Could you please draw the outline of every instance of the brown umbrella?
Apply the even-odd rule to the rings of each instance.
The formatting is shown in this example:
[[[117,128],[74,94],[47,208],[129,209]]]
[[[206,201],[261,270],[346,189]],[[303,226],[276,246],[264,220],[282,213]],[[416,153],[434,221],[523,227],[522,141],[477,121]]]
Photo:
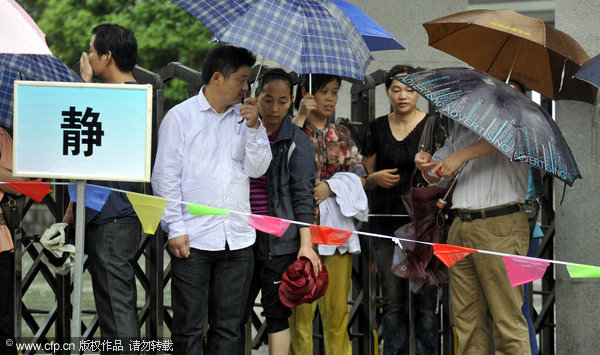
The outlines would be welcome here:
[[[502,80],[509,78],[519,81],[529,88],[551,99],[570,99],[593,103],[596,97],[596,89],[592,85],[571,78],[590,57],[572,37],[548,25],[541,20],[522,15],[512,10],[469,10],[440,18],[423,24],[429,36],[429,45],[461,59],[475,68]]]

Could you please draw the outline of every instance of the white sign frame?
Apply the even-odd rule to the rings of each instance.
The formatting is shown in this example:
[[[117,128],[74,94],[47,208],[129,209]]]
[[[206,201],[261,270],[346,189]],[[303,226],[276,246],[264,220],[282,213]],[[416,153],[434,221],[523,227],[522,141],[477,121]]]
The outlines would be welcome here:
[[[151,173],[152,120],[152,84],[121,84],[75,83],[15,80],[14,88],[13,176],[86,180],[132,181],[149,182]],[[106,130],[102,140],[109,145],[102,147],[86,147],[96,151],[86,157],[81,151],[76,155],[64,157],[64,142],[58,148],[56,142],[63,142],[63,132],[60,128],[64,118],[61,114],[61,110],[69,110],[71,106],[84,115],[87,107],[101,111],[99,120],[108,118],[103,124],[115,138],[107,139]],[[34,112],[45,113],[44,109],[53,113],[50,121],[42,121]],[[122,115],[112,112],[120,107],[128,112]],[[39,143],[44,140],[51,141],[51,144]],[[103,116],[102,109],[110,114]],[[43,129],[51,125],[47,133]],[[145,103],[142,108],[142,101],[145,96]],[[34,126],[34,119],[39,126]],[[135,103],[139,99],[140,104]]]

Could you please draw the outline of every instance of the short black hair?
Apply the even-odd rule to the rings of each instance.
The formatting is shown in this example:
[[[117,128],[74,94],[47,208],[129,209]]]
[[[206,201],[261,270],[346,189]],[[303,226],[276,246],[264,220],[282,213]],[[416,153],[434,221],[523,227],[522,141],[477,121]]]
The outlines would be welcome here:
[[[117,66],[122,72],[132,72],[137,61],[137,43],[135,35],[132,31],[117,24],[111,23],[106,23],[94,27],[91,32],[95,37],[94,44],[94,48],[99,56],[111,52]]]
[[[393,79],[397,74],[402,73],[411,74],[416,72],[417,71],[414,67],[407,65],[394,65],[388,72],[385,79],[385,88],[388,89],[390,88]]]
[[[299,84],[297,88],[297,93],[294,105],[296,109],[299,109],[302,98],[302,87],[308,92],[313,94],[319,90],[324,87],[332,81],[336,81],[340,87],[341,85],[341,77],[339,76],[327,74],[303,74],[300,79]],[[313,88],[308,89],[310,84]],[[311,84],[308,83],[311,82]]]
[[[250,51],[244,48],[230,45],[223,45],[215,48],[209,52],[202,66],[202,78],[205,84],[208,84],[215,73],[219,72],[227,78],[242,67],[247,66],[250,68],[256,63],[256,56]]]
[[[284,82],[288,85],[290,92],[290,97],[294,96],[293,95],[293,85],[294,87],[293,81],[289,74],[280,68],[275,68],[271,69],[267,69],[258,79],[258,84],[255,91],[255,95],[258,96],[262,91],[265,85],[270,82],[278,80]]]

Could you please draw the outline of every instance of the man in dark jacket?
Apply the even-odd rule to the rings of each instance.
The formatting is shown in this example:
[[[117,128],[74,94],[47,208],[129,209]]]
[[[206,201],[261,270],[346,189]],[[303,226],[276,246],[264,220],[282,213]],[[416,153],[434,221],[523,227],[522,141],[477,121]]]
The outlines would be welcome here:
[[[287,113],[293,100],[292,91],[293,84],[288,74],[280,69],[272,69],[261,76],[256,92],[259,108],[259,113],[268,135],[271,146],[272,159],[266,174],[259,178],[251,179],[250,188],[250,200],[252,213],[256,215],[266,215],[311,224],[314,219],[314,189],[316,168],[313,148],[309,136],[293,124]],[[260,289],[269,340],[269,354],[288,354],[291,338],[288,321],[291,311],[279,299],[278,291],[284,271],[298,258],[304,256],[311,260],[316,275],[321,269],[321,261],[312,247],[311,236],[308,226],[291,224],[280,237],[257,230],[257,238],[254,246],[255,260],[254,274],[247,305],[245,320],[249,317],[256,297]]]

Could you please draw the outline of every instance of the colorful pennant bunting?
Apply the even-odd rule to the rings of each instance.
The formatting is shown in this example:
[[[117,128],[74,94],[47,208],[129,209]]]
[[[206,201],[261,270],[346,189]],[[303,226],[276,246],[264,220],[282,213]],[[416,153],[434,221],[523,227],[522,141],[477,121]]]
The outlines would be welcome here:
[[[548,260],[512,255],[503,257],[503,260],[506,266],[508,277],[512,287],[514,287],[542,278],[549,264]]]
[[[468,248],[451,245],[444,244],[440,244],[434,243],[434,254],[448,267],[450,267],[460,260],[468,255],[472,252],[477,252],[477,250],[475,249]]]
[[[566,265],[570,276],[573,278],[596,278],[600,277],[600,267],[580,264],[574,264],[570,263]]]
[[[230,211],[222,209],[214,207],[207,206],[193,203],[189,203],[187,206],[188,212],[192,215],[228,215]]]
[[[252,227],[265,233],[275,235],[281,237],[285,232],[289,226],[291,222],[280,218],[263,215],[250,214],[248,220],[248,224]]]
[[[312,243],[318,244],[333,245],[344,245],[351,235],[352,235],[353,231],[323,226],[313,225],[311,223],[310,228]]]
[[[46,195],[53,191],[49,188],[50,184],[42,182],[38,179],[34,180],[28,181],[22,181],[6,182],[5,184],[10,187],[20,192],[38,203],[42,201]]]
[[[107,187],[103,187],[99,186],[86,184],[85,189],[85,206],[92,209],[100,212],[102,209],[111,191],[111,189]],[[70,198],[73,202],[77,202],[77,183],[70,183],[68,186],[68,190]]]
[[[127,192],[126,194],[134,209],[139,219],[146,234],[154,234],[160,222],[168,201],[166,198],[156,197],[151,195],[139,194],[140,193]]]

